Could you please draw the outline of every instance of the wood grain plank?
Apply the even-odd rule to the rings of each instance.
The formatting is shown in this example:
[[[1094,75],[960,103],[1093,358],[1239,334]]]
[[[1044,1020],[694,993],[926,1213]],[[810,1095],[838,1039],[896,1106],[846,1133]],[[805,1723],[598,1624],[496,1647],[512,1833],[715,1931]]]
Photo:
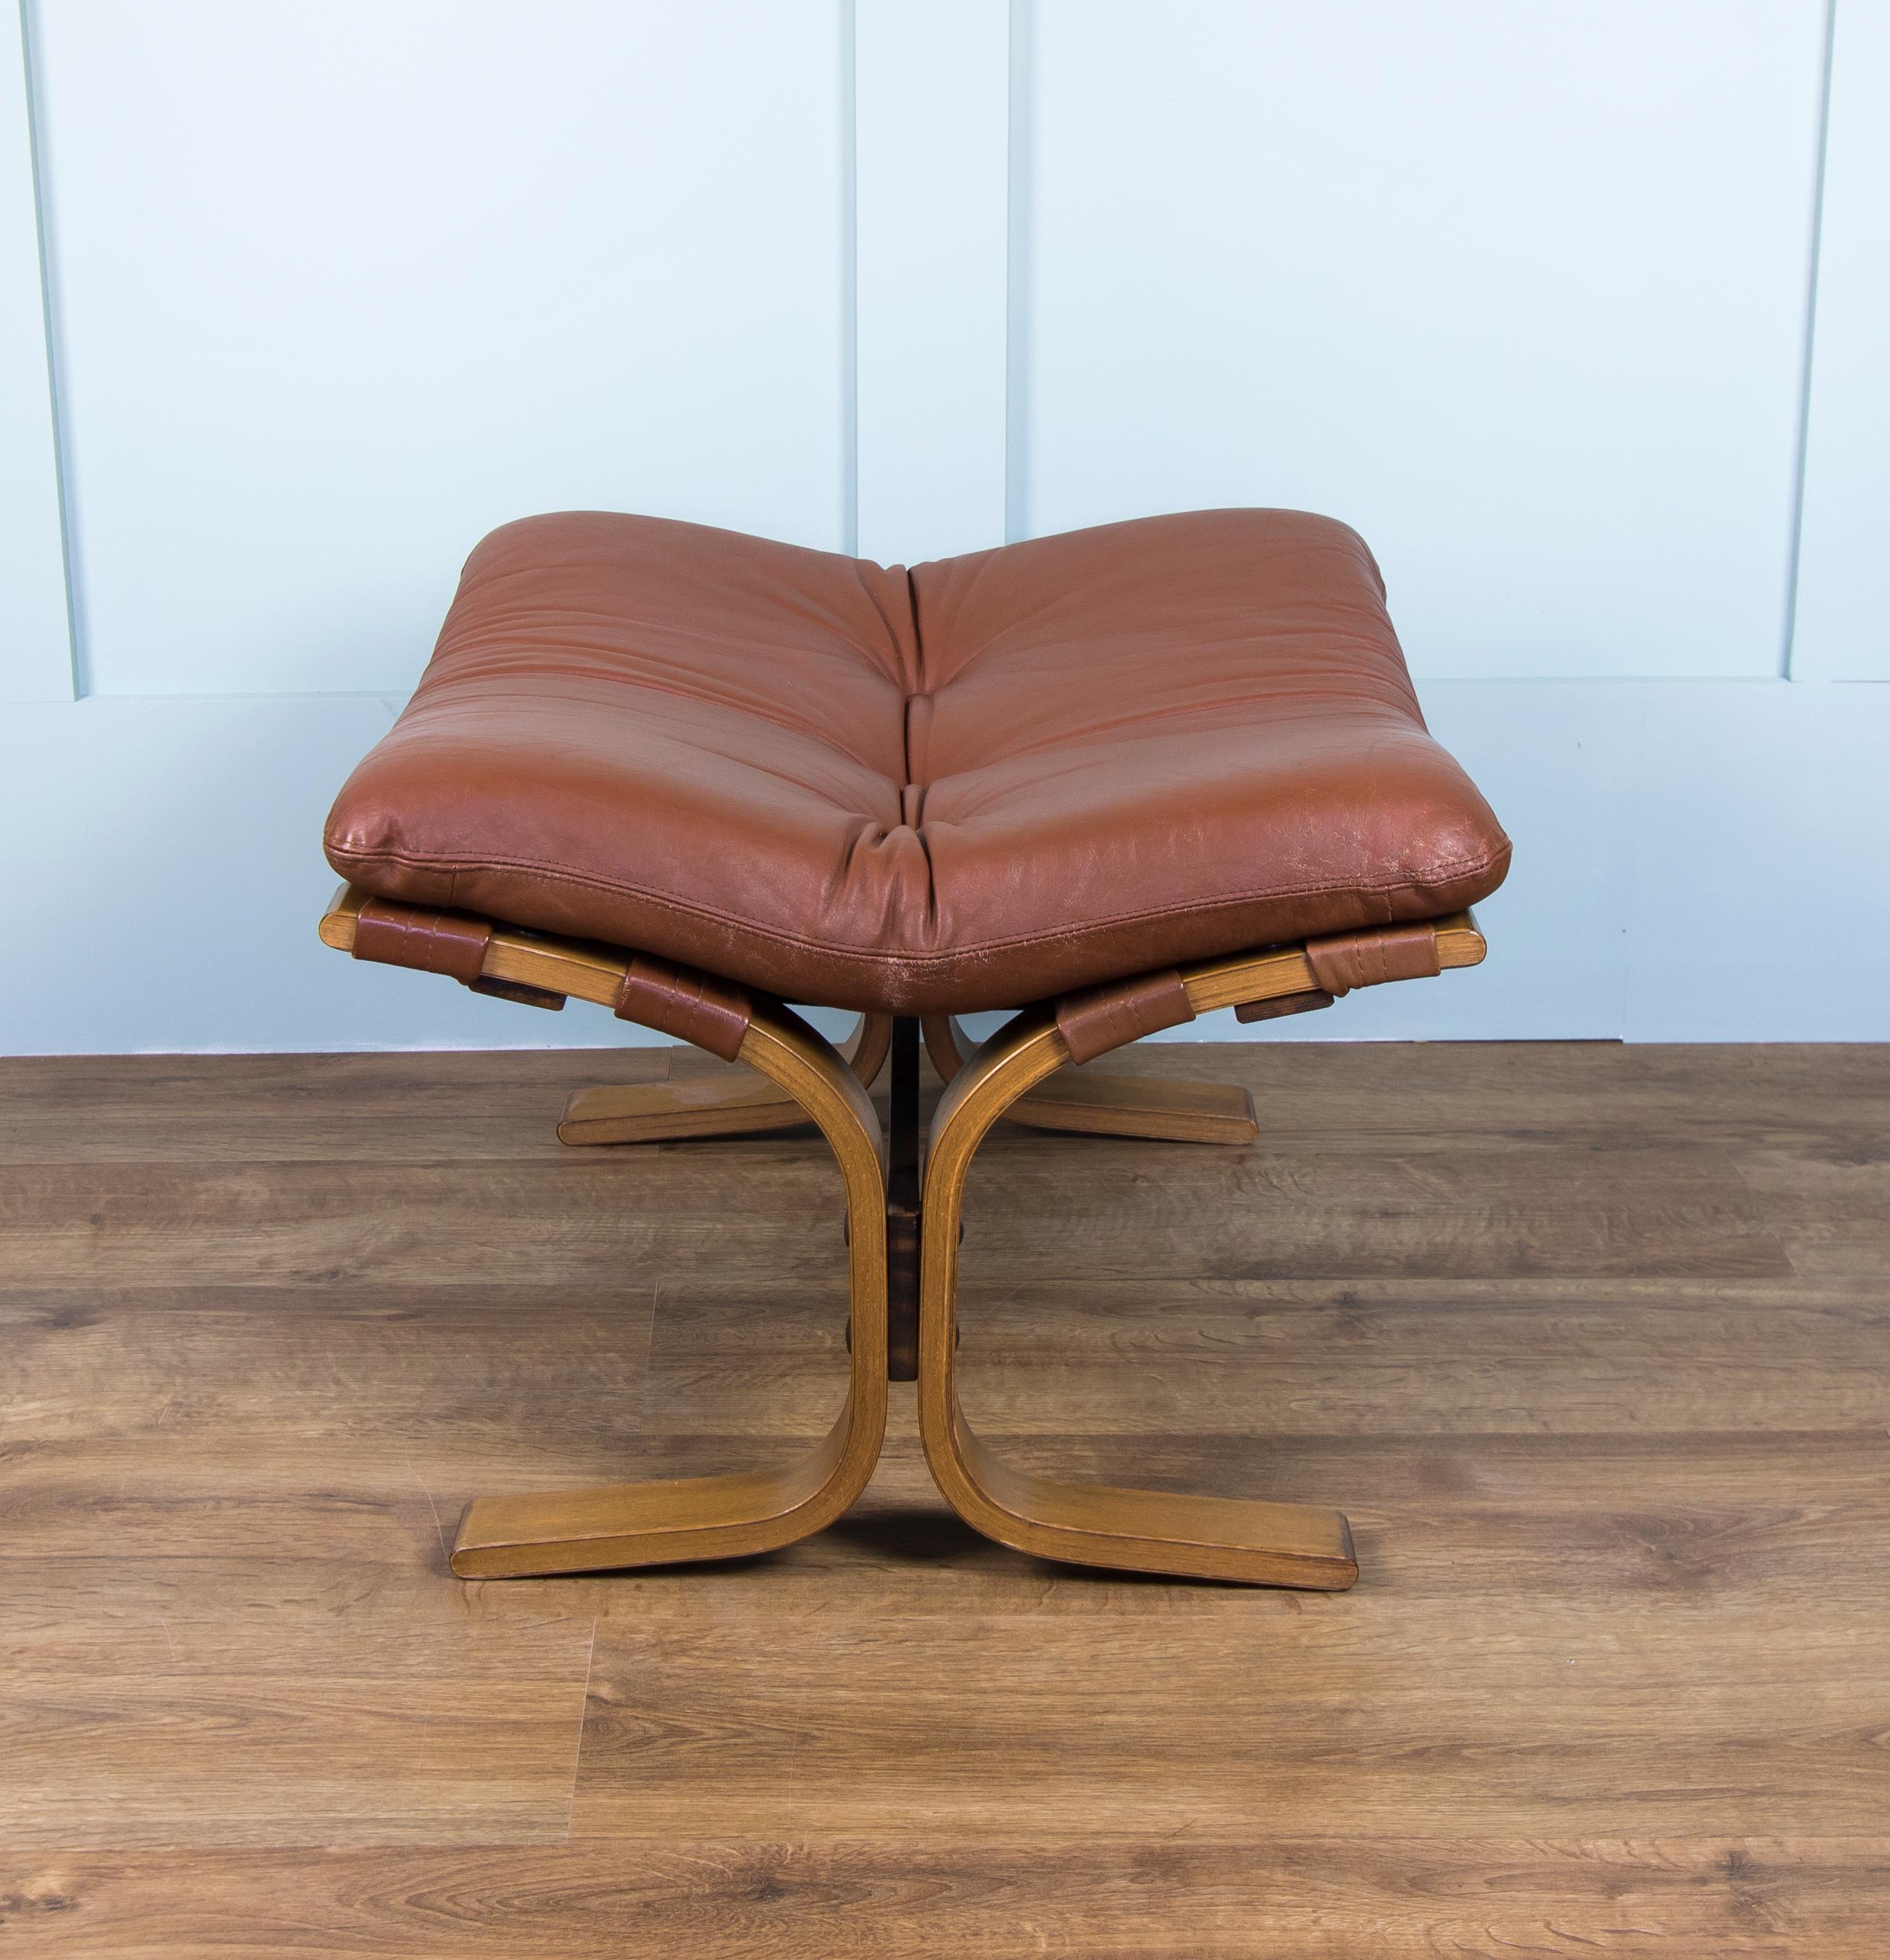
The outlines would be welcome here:
[[[193,1624],[187,1620],[151,1625],[138,1653],[101,1651],[84,1670],[4,1671],[8,1775],[0,1780],[0,1841],[12,1851],[96,1844],[104,1833],[116,1846],[457,1843],[473,1840],[554,1843],[565,1838],[590,1640],[583,1621],[498,1621],[458,1628],[412,1627],[396,1638],[412,1650],[398,1668],[353,1623],[332,1624],[296,1644],[299,1666],[251,1668],[228,1655],[193,1659]]]
[[[165,1163],[18,1167],[0,1186],[0,1261],[9,1287],[50,1290],[180,1285],[488,1285],[506,1281],[594,1285],[612,1276],[635,1285],[692,1265],[713,1236],[737,1263],[812,1278],[842,1274],[840,1197],[824,1144],[813,1138],[794,1159],[742,1165],[746,1205],[731,1211],[726,1190],[667,1152],[565,1153],[547,1162],[492,1163],[474,1180],[460,1165],[278,1163],[201,1169]]]
[[[161,1162],[180,1153],[196,1164],[323,1161],[449,1163],[557,1158],[555,1128],[562,1102],[572,1090],[603,1081],[626,1083],[663,1080],[676,1050],[652,1048],[434,1054],[0,1058],[0,1099],[9,1115],[0,1133],[0,1165]]]
[[[145,1059],[0,1063],[0,1952],[123,1955],[770,1953],[1385,1955],[1605,1951],[1876,1958],[1890,1914],[1889,1675],[1881,1631],[1890,1607],[1890,1049],[1246,1044],[1112,1055],[1112,1071],[1219,1077],[1254,1091],[1263,1140],[1248,1154],[1027,1133],[998,1139],[971,1193],[962,1357],[968,1403],[1009,1459],[1042,1475],[1341,1504],[1351,1513],[1366,1577],[1342,1599],[1270,1594],[1054,1567],[982,1540],[945,1510],[920,1460],[905,1386],[873,1486],[835,1527],[773,1555],[723,1566],[462,1586],[445,1576],[444,1542],[473,1494],[765,1467],[826,1425],[842,1392],[845,1249],[832,1166],[812,1134],[574,1156],[551,1133],[571,1087],[658,1077],[667,1053]]]
[[[1788,1623],[1757,1637],[1742,1608],[1685,1615],[1682,1631],[1658,1612],[1593,1620],[1521,1602],[1507,1612],[1487,1596],[1449,1640],[1424,1640],[1435,1621],[1395,1630],[1391,1643],[1360,1637],[1378,1616],[1300,1610],[1169,1623],[1160,1640],[1130,1619],[1067,1621],[1045,1613],[848,1621],[816,1643],[783,1638],[779,1625],[718,1626],[711,1655],[687,1622],[671,1617],[600,1627],[573,1818],[577,1834],[738,1834],[898,1838],[924,1828],[1011,1839],[1081,1815],[1092,1829],[1143,1838],[1185,1832],[1391,1836],[1428,1810],[1467,1834],[1664,1834],[1708,1829],[1838,1834],[1882,1829],[1882,1720],[1890,1704],[1890,1651],[1860,1653],[1854,1624]]]
[[[1890,1424],[1890,1306],[1798,1295],[1776,1283],[1725,1284],[1696,1300],[1663,1300],[1657,1314],[1640,1292],[1596,1281],[1571,1299],[1525,1280],[1418,1289],[1406,1283],[1301,1289],[1273,1281],[1007,1281],[982,1256],[963,1299],[962,1387],[975,1423],[1011,1433],[1164,1431],[1316,1436],[1423,1429],[1438,1433],[1731,1430],[1753,1420],[1792,1430]],[[663,1430],[738,1433],[758,1427],[798,1431],[826,1406],[840,1337],[831,1298],[822,1293],[690,1281],[660,1288],[649,1377],[651,1422]]]
[[[82,1852],[23,1863],[0,1882],[0,1925],[47,1960],[110,1953],[120,1960],[221,1960],[264,1952],[360,1960],[565,1960],[580,1955],[767,1956],[772,1960],[1007,1960],[1058,1952],[1112,1960],[1437,1960],[1439,1955],[1637,1954],[1870,1960],[1890,1909],[1890,1850],[1883,1841],[1739,1837],[1468,1839],[1442,1834],[1437,1821],[1399,1841],[1204,1833],[1139,1841],[1080,1833],[968,1845],[933,1831],[899,1843],[621,1838],[541,1849],[339,1850],[320,1858],[268,1850]]]
[[[1665,1274],[1782,1278],[1793,1271],[1783,1247],[1723,1150],[1704,1144],[1628,1151],[1467,1147],[1447,1153],[1279,1152],[1264,1141],[1251,1152],[1192,1152],[1187,1165],[1157,1176],[1145,1145],[1096,1139],[1078,1176],[1066,1153],[1085,1146],[1024,1137],[993,1137],[972,1172],[965,1265],[1013,1268],[1032,1237],[1083,1246],[1083,1271],[1103,1280],[1147,1274],[1223,1278]]]
[[[540,1286],[406,1287],[158,1287],[138,1290],[134,1308],[76,1296],[70,1290],[0,1293],[0,1393],[9,1440],[16,1444],[160,1434],[173,1446],[187,1433],[201,1451],[215,1452],[222,1436],[252,1427],[260,1406],[272,1431],[304,1437],[494,1439],[502,1446],[555,1417],[571,1429],[620,1430],[648,1360],[656,1288]],[[600,1375],[620,1384],[625,1396],[609,1405],[591,1394]]]

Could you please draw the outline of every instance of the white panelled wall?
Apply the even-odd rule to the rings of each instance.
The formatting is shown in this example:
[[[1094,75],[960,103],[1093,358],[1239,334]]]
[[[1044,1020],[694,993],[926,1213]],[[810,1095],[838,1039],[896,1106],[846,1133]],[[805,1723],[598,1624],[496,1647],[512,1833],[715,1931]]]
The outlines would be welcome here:
[[[1321,8],[1273,0],[336,0],[307,9],[228,0],[24,0],[19,50],[0,62],[0,800],[11,906],[0,954],[0,1051],[597,1044],[640,1037],[581,1005],[554,1019],[323,952],[313,924],[333,882],[318,849],[326,803],[417,677],[464,553],[490,526],[529,511],[600,506],[693,519],[897,562],[1151,511],[1257,503],[1331,511],[1373,541],[1433,725],[1487,791],[1518,847],[1510,886],[1479,909],[1493,948],[1485,967],[1255,1031],[1266,1038],[1890,1039],[1890,0],[1354,0]]]

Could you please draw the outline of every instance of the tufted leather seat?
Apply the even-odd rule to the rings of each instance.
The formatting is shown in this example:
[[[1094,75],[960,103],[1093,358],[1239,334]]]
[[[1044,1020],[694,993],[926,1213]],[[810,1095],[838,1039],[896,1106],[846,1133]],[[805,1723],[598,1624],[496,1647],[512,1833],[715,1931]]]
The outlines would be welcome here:
[[[413,701],[342,788],[325,838],[334,867],[371,893],[644,950],[802,1002],[902,1013],[1002,1008],[1182,960],[1459,911],[1500,883],[1510,846],[1481,796],[1425,729],[1367,549],[1346,526],[1300,512],[1230,509],[1119,523],[902,570],[686,523],[600,513],[539,517],[502,527],[476,549]]]

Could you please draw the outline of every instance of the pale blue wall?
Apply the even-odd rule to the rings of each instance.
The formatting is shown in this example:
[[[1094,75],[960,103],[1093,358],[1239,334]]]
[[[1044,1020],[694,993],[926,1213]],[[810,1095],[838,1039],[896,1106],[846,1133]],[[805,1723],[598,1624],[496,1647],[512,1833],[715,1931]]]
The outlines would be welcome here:
[[[332,883],[316,845],[328,798],[412,684],[463,551],[488,524],[529,509],[589,504],[660,511],[894,559],[1140,511],[1239,501],[1332,508],[1372,537],[1434,727],[1485,788],[1518,844],[1512,883],[1484,908],[1488,965],[1257,1032],[1273,1038],[1890,1039],[1890,5],[1818,0],[1443,0],[1310,10],[1287,0],[554,0],[530,9],[446,0],[343,0],[301,11],[217,0],[28,0],[23,54],[0,75],[0,806],[17,920],[0,943],[0,1051],[597,1043],[637,1037],[579,1006],[554,1020],[323,953],[313,927]]]

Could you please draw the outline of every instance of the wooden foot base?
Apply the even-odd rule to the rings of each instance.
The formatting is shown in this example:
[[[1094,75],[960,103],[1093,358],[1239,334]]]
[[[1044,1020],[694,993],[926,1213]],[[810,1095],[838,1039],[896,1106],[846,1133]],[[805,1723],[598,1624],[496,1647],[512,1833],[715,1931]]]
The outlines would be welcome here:
[[[756,1003],[739,1055],[760,1077],[684,1078],[655,1087],[587,1090],[571,1099],[559,1134],[567,1143],[617,1142],[777,1128],[810,1118],[832,1147],[845,1185],[849,1255],[851,1382],[845,1410],[822,1444],[789,1470],[475,1501],[464,1513],[451,1567],[465,1578],[561,1573],[752,1554],[783,1545],[837,1519],[866,1487],[883,1439],[889,1363],[904,1373],[916,1249],[917,1371],[921,1437],[939,1490],[966,1522],[993,1539],[1043,1558],[1129,1570],[1328,1591],[1351,1586],[1359,1576],[1348,1522],[1338,1511],[1310,1505],[1169,1494],[1058,1481],[1012,1469],[982,1444],[966,1421],[956,1390],[957,1265],[966,1175],[978,1144],[999,1118],[1093,1133],[1246,1144],[1258,1131],[1251,1100],[1240,1090],[1075,1072],[1052,1007],[1027,1009],[972,1053],[949,1018],[928,1020],[924,1039],[947,1087],[934,1114],[921,1179],[918,1173],[917,1059],[909,1027],[902,1033],[892,1103],[896,1133],[890,1156],[867,1090],[893,1043],[891,1017],[866,1015],[846,1055],[778,1004]],[[616,1004],[629,966],[610,950],[497,929],[491,932],[482,975],[543,993]],[[1309,994],[1317,979],[1304,948],[1279,947],[1192,965],[1179,975],[1193,1013]],[[1476,964],[1484,943],[1467,914],[1433,924],[1438,968]],[[324,941],[352,950],[364,895],[349,887],[322,922]],[[889,1284],[899,1278],[900,1353],[889,1356]],[[897,1220],[902,1237],[889,1255],[889,1224]]]
[[[1002,1463],[973,1433],[953,1401],[947,1437],[939,1450],[928,1432],[928,1446],[935,1477],[956,1510],[984,1535],[1041,1558],[1106,1567],[1305,1589],[1344,1590],[1354,1584],[1359,1575],[1348,1522],[1339,1510],[1312,1505],[1164,1493],[1059,1481],[1019,1472]]]
[[[1119,1569],[1321,1590],[1345,1589],[1359,1577],[1348,1521],[1338,1511],[1316,1506],[1161,1493],[1068,1482],[1018,1472],[1002,1462],[977,1437],[965,1418],[956,1392],[956,1272],[966,1177],[978,1144],[1001,1115],[1017,1115],[1036,1084],[1052,1077],[1052,1095],[1071,1080],[1066,1045],[1047,1010],[1022,1013],[957,1067],[934,1116],[923,1194],[919,1348],[919,1416],[927,1459],[940,1491],[965,1521],[988,1537],[1039,1557]]]
[[[775,1084],[745,1070],[737,1074],[646,1084],[595,1087],[573,1093],[557,1125],[558,1140],[568,1146],[585,1147],[762,1133],[805,1125],[810,1119],[801,1106]]]
[[[778,1548],[824,1527],[847,1509],[864,1487],[878,1450],[878,1437],[859,1434],[851,1403],[834,1430],[805,1462],[784,1472],[622,1485],[542,1494],[474,1500],[463,1514],[450,1565],[463,1578],[499,1578],[613,1569],[684,1561],[743,1556]]]
[[[755,1075],[667,1085],[679,1096],[702,1086],[725,1091],[720,1107],[726,1117],[731,1091],[746,1096],[746,1107],[770,1110],[776,1096],[795,1120],[816,1123],[832,1147],[845,1191],[849,1289],[850,1386],[842,1415],[820,1444],[786,1470],[473,1500],[463,1514],[450,1567],[463,1578],[495,1578],[558,1573],[749,1554],[778,1548],[824,1527],[849,1507],[867,1484],[883,1440],[887,1397],[886,1186],[884,1137],[856,1066],[789,1010],[770,1004],[754,1011],[740,1053]]]
[[[1240,1147],[1252,1145],[1259,1135],[1257,1115],[1250,1092],[1237,1085],[1153,1079],[1065,1068],[1051,1077],[1043,1087],[1021,1099],[1006,1112],[1007,1121],[1049,1131]]]
[[[813,1459],[788,1472],[477,1500],[466,1511],[451,1564],[467,1579],[574,1572],[751,1554],[781,1546],[833,1519],[864,1486],[883,1421],[883,1377],[918,1379],[921,1437],[938,1488],[963,1519],[988,1537],[1029,1554],[1060,1561],[1179,1577],[1322,1590],[1349,1588],[1359,1576],[1347,1519],[1319,1506],[1156,1492],[1070,1482],[1020,1472],[1004,1463],[975,1434],[960,1408],[955,1384],[956,1265],[966,1172],[982,1139],[1001,1117],[1057,1130],[1244,1144],[1258,1134],[1252,1102],[1244,1090],[1210,1084],[1183,1084],[1074,1069],[1053,1021],[1041,1011],[1026,1013],[968,1058],[950,1026],[931,1035],[949,1084],[936,1114],[921,1187],[918,1168],[916,1039],[894,1033],[893,1132],[884,1167],[887,1203],[877,1293],[856,1273],[855,1293],[877,1306],[877,1383],[864,1382],[858,1353],[849,1411]],[[573,1098],[559,1134],[565,1142],[614,1141],[779,1128],[805,1119],[802,1104],[777,1080],[720,1074],[645,1087],[584,1091]],[[848,1444],[853,1406],[877,1389],[871,1453]],[[831,1072],[849,1079],[835,1055]]]
[[[1057,1131],[1246,1147],[1258,1140],[1258,1124],[1251,1094],[1237,1085],[1141,1077],[1064,1065],[1004,1110],[1004,1119],[1027,1127]],[[950,1083],[972,1045],[952,1017],[927,1017],[922,1023],[928,1055],[942,1080]]]
[[[1258,1126],[1252,1094],[1238,1085],[1148,1077],[1067,1067],[1006,1111],[1006,1121],[1046,1131],[1246,1147],[1258,1140]],[[556,1130],[561,1144],[581,1147],[765,1134],[803,1125],[809,1120],[803,1109],[776,1085],[744,1069],[641,1084],[593,1087],[572,1093]],[[940,1077],[949,1081],[966,1044],[955,1023],[940,1017],[925,1022],[928,1051]],[[864,1024],[848,1060],[869,1086],[882,1068],[886,1052],[878,1029]]]
[[[567,1102],[556,1131],[561,1144],[581,1147],[765,1133],[799,1126],[811,1122],[810,1113],[778,1083],[739,1064],[703,1076],[674,1076],[663,1083],[592,1087],[574,1092]],[[863,1015],[854,1033],[838,1052],[863,1086],[870,1087],[883,1067],[890,1047],[892,1019],[887,1016]]]

